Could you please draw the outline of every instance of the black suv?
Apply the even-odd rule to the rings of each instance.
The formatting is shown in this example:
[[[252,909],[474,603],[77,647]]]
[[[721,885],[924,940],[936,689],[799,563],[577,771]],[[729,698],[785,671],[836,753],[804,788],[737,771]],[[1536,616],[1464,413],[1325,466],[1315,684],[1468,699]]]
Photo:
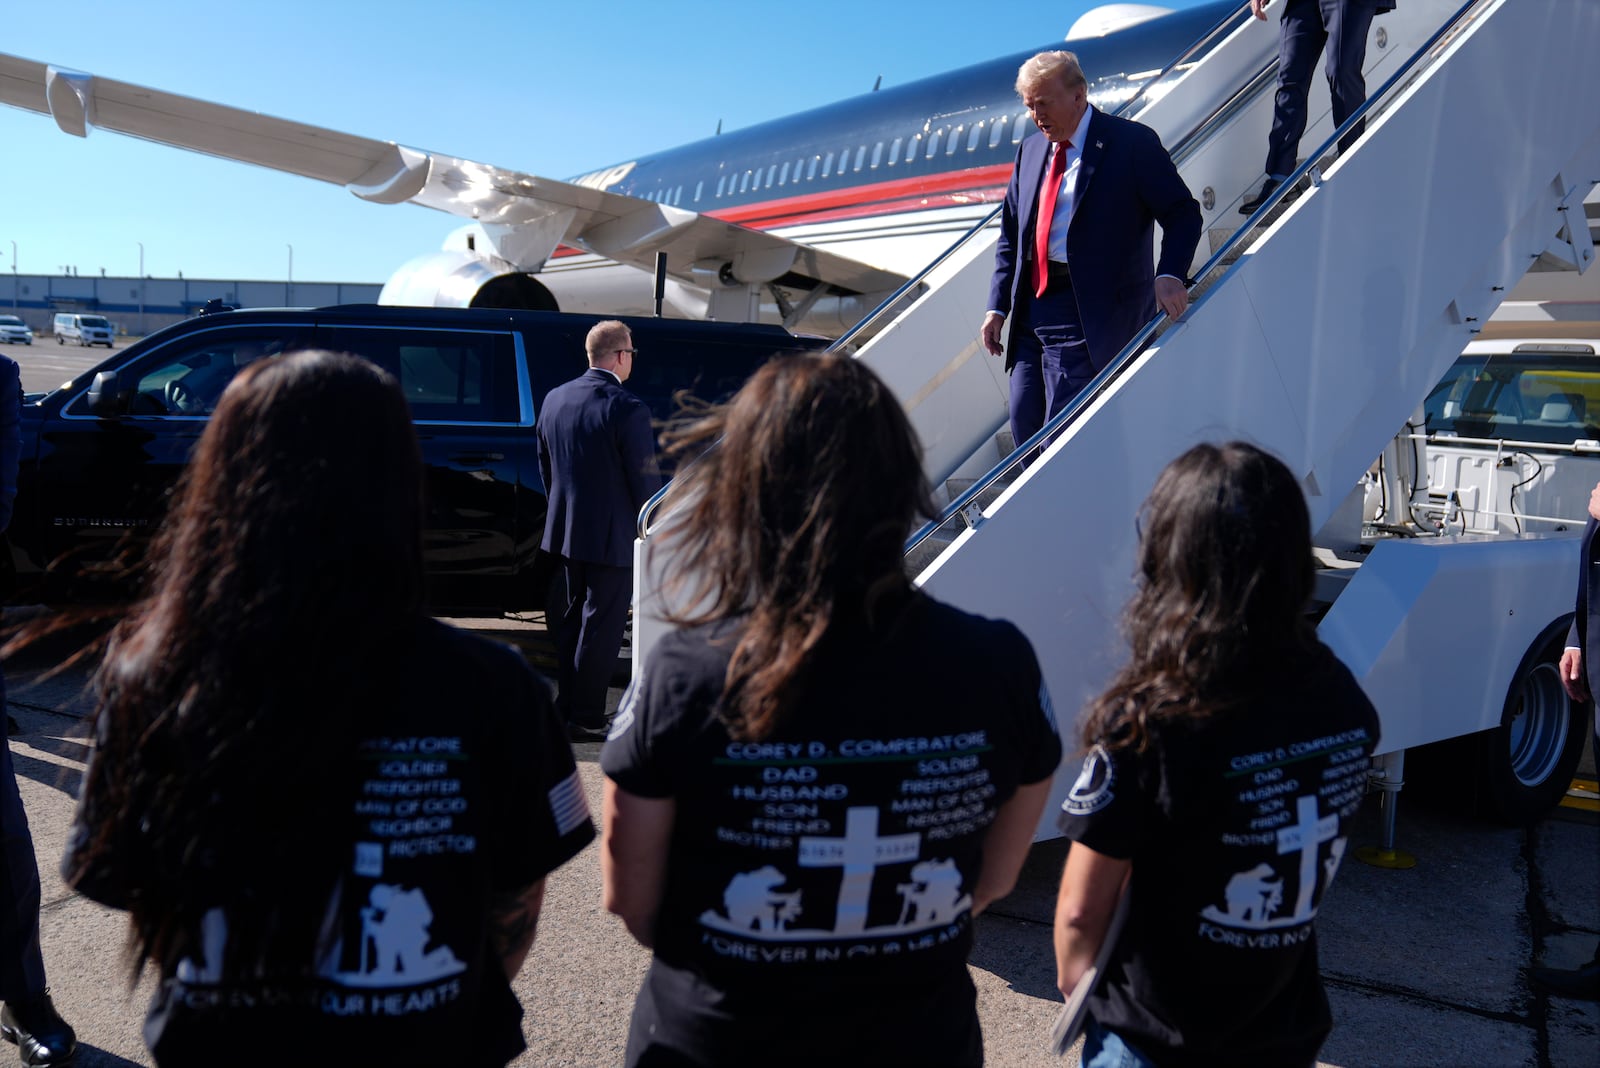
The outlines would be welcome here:
[[[427,474],[425,548],[431,608],[444,613],[487,614],[543,608],[549,568],[539,552],[546,504],[532,429],[547,391],[584,371],[584,336],[599,317],[540,312],[349,305],[318,309],[229,311],[175,324],[110,357],[102,366],[55,391],[25,398],[19,494],[10,533],[20,581],[14,600],[47,600],[126,589],[128,569],[162,518],[166,497],[234,370],[252,360],[307,347],[344,351],[372,360],[397,377],[411,405]],[[774,326],[626,318],[639,353],[628,385],[661,420],[673,415],[678,390],[715,401],[734,392],[756,367],[776,354],[819,349],[822,339],[796,337]]]

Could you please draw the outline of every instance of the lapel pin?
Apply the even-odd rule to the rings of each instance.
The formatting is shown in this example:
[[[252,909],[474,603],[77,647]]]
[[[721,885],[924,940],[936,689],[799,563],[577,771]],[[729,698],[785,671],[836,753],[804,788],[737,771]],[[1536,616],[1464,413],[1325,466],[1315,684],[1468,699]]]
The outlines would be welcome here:
[[[1103,149],[1104,145],[1103,146],[1103,141],[1099,141],[1097,140],[1094,146],[1098,149]]]

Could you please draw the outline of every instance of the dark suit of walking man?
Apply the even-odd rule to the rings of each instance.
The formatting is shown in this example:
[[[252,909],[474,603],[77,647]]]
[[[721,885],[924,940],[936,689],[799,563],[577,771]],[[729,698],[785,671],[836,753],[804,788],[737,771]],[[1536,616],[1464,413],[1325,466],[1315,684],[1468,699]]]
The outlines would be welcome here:
[[[1583,702],[1600,693],[1600,542],[1596,539],[1600,528],[1600,483],[1592,491],[1589,506],[1589,520],[1581,543],[1580,564],[1576,591],[1575,614],[1560,664],[1560,672],[1564,687],[1574,702]],[[1596,946],[1595,956],[1587,965],[1574,969],[1531,968],[1530,976],[1536,985],[1560,995],[1600,1001],[1600,945]],[[1600,706],[1594,710],[1595,752],[1600,757]]]
[[[48,994],[40,938],[41,887],[33,842],[17,784],[9,744],[0,746],[0,864],[4,864],[0,888],[0,1001],[0,1035],[17,1044],[22,1064],[37,1067],[70,1064],[77,1046],[74,1031],[57,1013]],[[22,394],[18,364],[0,355],[0,532],[10,526],[21,451],[20,423]],[[0,706],[5,702],[4,676],[0,674]]]
[[[1004,203],[987,313],[981,327],[984,346],[993,355],[1004,355],[1010,379],[1011,426],[1019,447],[1111,361],[1159,308],[1176,318],[1189,303],[1184,282],[1201,234],[1201,212],[1156,134],[1148,127],[1099,112],[1088,104],[1086,80],[1072,52],[1045,52],[1031,58],[1020,68],[1015,88],[1040,131],[1022,142]],[[1042,262],[1039,256],[1041,192],[1058,183]],[[1153,227],[1158,221],[1164,230],[1159,265],[1152,263]],[[1008,316],[1012,320],[1007,345],[1000,340]]]
[[[1241,204],[1240,213],[1251,214],[1296,169],[1299,144],[1307,124],[1309,92],[1316,62],[1326,49],[1326,75],[1331,91],[1332,117],[1338,127],[1367,100],[1363,69],[1369,27],[1376,14],[1395,9],[1395,0],[1276,0],[1281,6],[1278,83],[1265,169],[1268,177],[1261,190]],[[1361,136],[1364,126],[1358,123],[1338,141],[1341,154]],[[1251,11],[1258,20],[1266,20],[1269,0],[1251,0]]]
[[[621,385],[631,374],[635,352],[628,327],[618,321],[603,321],[591,329],[586,341],[589,371],[549,392],[540,411],[537,432],[539,463],[549,496],[542,549],[557,556],[565,583],[563,610],[554,627],[558,651],[558,706],[575,740],[597,740],[604,737],[606,692],[623,636],[632,590],[632,566],[636,516],[660,483],[648,408]]]

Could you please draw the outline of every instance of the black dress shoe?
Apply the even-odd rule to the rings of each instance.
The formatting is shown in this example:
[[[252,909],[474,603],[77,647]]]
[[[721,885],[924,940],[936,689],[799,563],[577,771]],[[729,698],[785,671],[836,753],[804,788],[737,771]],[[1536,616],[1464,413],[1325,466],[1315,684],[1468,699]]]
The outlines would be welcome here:
[[[1551,993],[1564,997],[1586,1000],[1600,1000],[1600,957],[1588,964],[1574,969],[1558,969],[1535,967],[1530,970],[1530,978],[1535,985]]]
[[[1259,191],[1243,201],[1239,208],[1239,213],[1245,215],[1253,215],[1282,183],[1279,179],[1268,177]]]
[[[32,1000],[6,1002],[0,1010],[0,1036],[17,1045],[21,1063],[31,1068],[70,1065],[77,1047],[75,1033],[56,1011],[49,996],[46,992]]]
[[[609,726],[605,724],[590,726],[569,722],[567,726],[569,742],[605,742],[609,732]]]

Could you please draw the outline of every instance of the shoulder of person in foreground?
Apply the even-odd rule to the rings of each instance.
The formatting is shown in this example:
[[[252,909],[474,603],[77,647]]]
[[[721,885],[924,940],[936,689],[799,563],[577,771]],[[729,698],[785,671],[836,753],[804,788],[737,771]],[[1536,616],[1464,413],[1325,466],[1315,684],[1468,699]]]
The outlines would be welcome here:
[[[1023,782],[1051,776],[1061,760],[1063,749],[1053,705],[1041,667],[1031,641],[1013,622],[967,612],[920,593],[910,610],[925,613],[920,623],[913,624],[925,633],[929,663],[948,663],[948,670],[981,673],[988,688],[1005,697],[1007,705],[1018,714],[1010,724],[1025,747],[1028,757]]]
[[[490,816],[516,856],[497,858],[502,884],[525,885],[564,863],[595,837],[575,759],[555,710],[548,683],[515,648],[429,619],[423,623],[419,654],[433,661],[429,669],[450,682],[451,707],[443,711],[440,723],[468,727],[480,750],[472,757],[488,765],[481,777],[494,805]]]

